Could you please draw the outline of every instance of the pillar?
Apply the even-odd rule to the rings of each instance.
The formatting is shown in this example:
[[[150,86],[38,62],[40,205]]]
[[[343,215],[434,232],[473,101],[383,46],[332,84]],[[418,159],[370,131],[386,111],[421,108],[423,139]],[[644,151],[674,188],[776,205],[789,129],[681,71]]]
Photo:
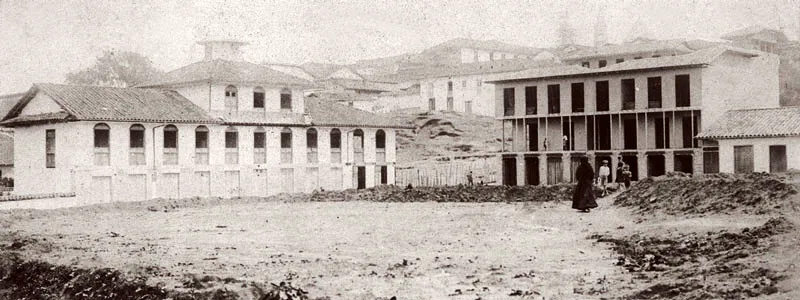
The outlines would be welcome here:
[[[637,155],[638,168],[639,178],[640,180],[647,177],[648,176],[647,155],[643,152],[639,152]]]
[[[553,183],[548,182],[547,165],[547,156],[543,154],[539,156],[539,169],[540,185],[548,185]]]
[[[525,164],[524,157],[521,153],[516,156],[516,184],[517,186],[521,186],[525,185]]]
[[[674,152],[670,151],[668,151],[664,153],[665,165],[665,174],[668,173],[673,172],[675,171],[674,158]]]
[[[692,157],[693,169],[692,167],[693,174],[703,174],[704,172],[703,168],[704,166],[704,162],[703,160],[704,158],[702,149],[698,148],[694,148],[692,152]]]
[[[567,153],[563,153],[562,156],[562,182],[569,182],[570,175],[571,171],[571,154]]]

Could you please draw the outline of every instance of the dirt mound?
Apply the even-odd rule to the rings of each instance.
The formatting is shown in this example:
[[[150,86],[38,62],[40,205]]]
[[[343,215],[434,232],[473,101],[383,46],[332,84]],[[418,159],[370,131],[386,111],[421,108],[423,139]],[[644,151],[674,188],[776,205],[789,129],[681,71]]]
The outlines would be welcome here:
[[[638,212],[649,212],[658,211],[670,214],[690,214],[719,213],[737,211],[748,213],[762,214],[775,210],[786,209],[790,207],[786,200],[797,193],[797,189],[792,185],[786,182],[782,177],[766,173],[738,174],[707,174],[691,176],[681,173],[672,173],[664,176],[645,178],[634,185],[628,190],[617,196],[614,204],[636,208]]]
[[[233,289],[223,288],[206,289],[205,286],[196,286],[185,291],[167,290],[161,287],[147,285],[145,277],[127,278],[120,271],[107,268],[92,270],[56,265],[39,261],[24,262],[16,252],[2,252],[0,256],[0,299],[56,299],[77,300],[138,299],[145,300],[168,299],[192,300],[206,299],[223,300],[246,299],[273,300],[309,300],[306,292],[287,283],[273,284],[261,284],[255,283],[243,284],[239,281],[231,281],[237,286]],[[199,281],[214,281],[208,276]]]
[[[543,186],[470,186],[419,187],[408,189],[395,186],[384,186],[361,190],[353,190],[322,192],[316,192],[311,195],[311,201],[321,201],[325,202],[336,201],[363,201],[386,202],[427,202],[431,201],[438,202],[542,202],[570,200],[575,186],[574,184],[559,184],[561,185]],[[601,191],[596,188],[595,193],[600,196]]]
[[[755,228],[746,228],[737,233],[732,233],[723,231],[704,234],[685,234],[672,238],[645,237],[637,235],[620,238],[613,238],[597,235],[590,237],[613,245],[612,249],[620,254],[617,265],[622,266],[631,272],[639,274],[638,278],[643,279],[647,282],[657,279],[658,283],[631,295],[628,299],[719,299],[739,299],[778,292],[776,284],[786,277],[773,270],[761,267],[756,257],[772,247],[770,237],[794,230],[794,225],[784,217],[771,219],[763,225]]]

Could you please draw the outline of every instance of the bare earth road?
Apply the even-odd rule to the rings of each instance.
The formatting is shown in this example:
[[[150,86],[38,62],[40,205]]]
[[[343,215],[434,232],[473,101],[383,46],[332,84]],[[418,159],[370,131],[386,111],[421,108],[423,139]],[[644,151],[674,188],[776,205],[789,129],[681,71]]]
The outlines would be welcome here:
[[[615,256],[606,246],[585,238],[590,234],[634,225],[627,211],[606,206],[587,214],[575,213],[566,203],[532,204],[387,203],[345,202],[341,203],[269,203],[221,205],[153,212],[143,208],[59,210],[13,222],[9,229],[53,244],[28,248],[25,256],[58,264],[93,268],[110,267],[134,274],[141,273],[152,276],[149,283],[181,288],[190,274],[275,283],[288,280],[309,292],[312,297],[328,296],[334,299],[370,299],[395,296],[401,299],[505,299],[521,294],[529,299],[597,299],[625,293],[617,288],[632,279],[624,270],[614,265]],[[235,290],[235,283],[225,286]],[[215,286],[225,285],[221,280]]]

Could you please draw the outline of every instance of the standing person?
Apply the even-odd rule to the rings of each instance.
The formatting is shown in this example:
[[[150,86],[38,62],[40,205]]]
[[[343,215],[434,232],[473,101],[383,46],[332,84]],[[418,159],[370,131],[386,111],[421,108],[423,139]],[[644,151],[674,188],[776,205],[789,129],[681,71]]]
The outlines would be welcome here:
[[[469,172],[467,175],[467,177],[468,185],[472,186],[473,184],[473,173],[474,172],[470,171]]]
[[[563,135],[562,139],[563,149],[564,150],[570,150],[569,143],[569,139],[567,135]]]
[[[602,165],[599,169],[598,175],[600,182],[600,183],[602,190],[602,195],[604,198],[607,194],[606,184],[608,181],[608,177],[610,174],[610,170],[608,166],[608,161],[603,159],[602,164]]]
[[[582,157],[581,162],[576,171],[575,176],[578,182],[575,188],[572,201],[572,208],[580,211],[581,212],[589,212],[591,208],[595,208],[598,206],[595,200],[595,196],[593,190],[593,184],[594,174],[593,167],[590,165],[587,157]]]
[[[626,164],[623,168],[622,177],[624,179],[622,179],[626,189],[629,189],[630,187],[632,175],[632,173],[630,170],[630,166]]]
[[[621,182],[621,178],[623,167],[625,164],[622,159],[622,156],[618,156],[617,161],[617,167],[615,176],[615,182],[621,185],[622,181]]]
[[[544,151],[547,151],[549,146],[549,142],[547,138],[545,137],[543,141],[543,145]]]

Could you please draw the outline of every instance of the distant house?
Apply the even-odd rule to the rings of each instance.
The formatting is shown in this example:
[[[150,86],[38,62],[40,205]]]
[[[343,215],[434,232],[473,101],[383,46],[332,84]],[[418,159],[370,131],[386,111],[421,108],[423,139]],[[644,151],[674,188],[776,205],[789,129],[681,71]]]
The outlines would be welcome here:
[[[629,43],[619,44],[609,44],[596,47],[592,47],[579,49],[566,53],[562,59],[563,63],[578,65],[588,68],[601,68],[626,61],[637,59],[677,55],[689,53],[695,51],[686,45],[684,40],[652,40],[640,38]]]
[[[728,111],[706,130],[699,134],[698,138],[717,142],[719,149],[719,171],[729,173],[769,172],[774,173],[784,172],[789,169],[800,170],[800,107],[785,107],[779,108],[739,110]]]
[[[780,46],[788,42],[788,39],[782,31],[757,25],[747,27],[722,35],[723,39],[731,41],[735,46],[745,48],[758,50],[770,53],[779,53]]]
[[[13,148],[14,150],[13,130],[9,128],[0,128],[0,178],[14,178],[14,155]],[[15,94],[0,95],[0,118],[6,115],[25,93],[13,93]]]

